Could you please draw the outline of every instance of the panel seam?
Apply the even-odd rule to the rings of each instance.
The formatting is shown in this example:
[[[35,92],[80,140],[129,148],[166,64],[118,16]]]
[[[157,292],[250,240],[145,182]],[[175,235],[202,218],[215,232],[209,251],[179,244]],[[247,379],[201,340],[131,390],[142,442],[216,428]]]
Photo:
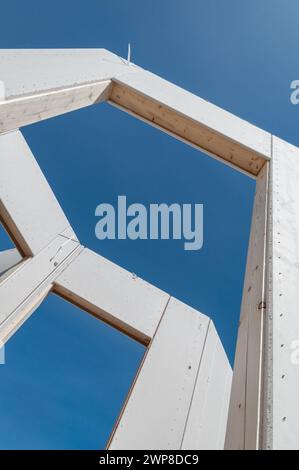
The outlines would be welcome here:
[[[188,409],[184,427],[181,442],[179,449],[182,450],[182,448],[184,441],[186,433],[188,423],[191,412],[191,410],[195,393],[195,391],[198,379],[203,356],[205,349],[208,335],[210,328],[211,323],[211,319],[209,319],[209,320],[206,331],[203,345],[199,361],[195,378],[192,392]]]

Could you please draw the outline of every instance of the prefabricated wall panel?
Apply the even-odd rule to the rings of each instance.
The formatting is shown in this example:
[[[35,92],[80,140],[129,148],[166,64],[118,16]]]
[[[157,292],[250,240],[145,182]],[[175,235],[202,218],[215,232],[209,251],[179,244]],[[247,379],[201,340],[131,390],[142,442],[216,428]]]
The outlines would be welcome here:
[[[2,169],[1,178],[1,217],[9,231],[26,256],[8,276],[0,279],[0,340],[5,343],[38,307],[50,292],[55,291],[88,312],[147,345],[161,335],[164,345],[159,341],[157,351],[154,355],[157,376],[164,373],[160,365],[165,367],[165,356],[157,357],[157,353],[172,350],[175,355],[166,357],[172,364],[172,380],[178,380],[174,387],[174,399],[178,403],[173,416],[164,416],[170,421],[169,448],[178,448],[191,445],[223,448],[223,443],[229,392],[231,370],[223,350],[218,343],[210,320],[177,301],[165,293],[80,245],[73,231],[20,132],[14,131],[0,135]],[[152,381],[149,392],[154,396],[157,391],[156,382]],[[151,346],[146,361],[146,365],[155,348]],[[151,446],[151,441],[143,443],[147,449]],[[214,436],[202,443],[209,433]],[[20,168],[22,172],[15,174],[15,168]],[[223,390],[218,385],[224,379]],[[127,429],[131,433],[135,433],[134,427]],[[164,447],[163,435],[159,447]],[[169,339],[174,332],[175,342]],[[182,441],[186,430],[186,443]],[[219,352],[223,361],[217,360]],[[170,318],[170,323],[165,322],[164,318]],[[205,367],[199,371],[201,362]],[[216,370],[217,362],[222,367]],[[143,406],[145,411],[147,405],[146,400]],[[203,348],[207,340],[208,348]],[[204,384],[204,390],[198,380]],[[193,403],[194,393],[197,399]],[[201,407],[206,407],[201,414]]]
[[[88,249],[86,247],[76,259],[55,281],[55,291],[67,299],[88,311],[99,318],[147,345],[155,332],[169,299],[169,295],[139,278],[134,274],[127,271]]]
[[[0,50],[0,219],[12,238],[22,258],[12,269],[13,256],[8,253],[0,255],[0,273],[6,271],[0,279],[0,340],[6,341],[53,290],[83,309],[138,340],[149,347],[110,441],[110,449],[192,449],[223,448],[227,414],[226,449],[299,449],[299,413],[297,403],[299,387],[299,206],[298,199],[299,177],[299,149],[161,78],[103,49],[34,50]],[[228,409],[231,380],[231,369],[211,320],[126,271],[80,245],[68,221],[22,136],[16,128],[103,101],[107,102],[256,179],[256,190],[230,405]]]
[[[246,274],[239,332],[226,440],[226,449],[299,449],[299,416],[297,404],[299,385],[299,319],[298,315],[299,295],[299,208],[298,198],[299,178],[299,149],[273,135],[272,156],[269,166],[269,184],[263,187],[261,177],[258,178]]]
[[[260,443],[260,420],[262,393],[262,375],[263,327],[266,307],[265,282],[265,269],[267,214],[269,164],[265,164],[257,179],[249,244],[241,310],[235,358],[232,388],[225,449],[239,450],[243,449],[258,450]]]
[[[175,299],[171,298],[164,315],[144,360],[109,444],[109,449],[180,449],[184,448],[203,449],[208,448],[223,449],[229,397],[231,376],[231,369],[210,319]]]
[[[268,320],[268,333],[265,346],[268,356],[266,364],[268,373],[266,377],[265,418],[264,427],[265,437],[264,444],[265,448],[282,449],[299,449],[299,409],[298,405],[299,387],[299,315],[298,311],[299,299],[299,149],[273,135],[273,160],[271,164],[271,184],[273,189],[271,200],[271,206],[269,226],[269,240],[268,263],[269,267],[268,294],[271,315]]]
[[[106,100],[180,139],[253,176],[257,175],[266,160],[270,158],[271,140],[270,134],[167,81],[143,69],[104,49],[39,49],[25,50],[15,49],[9,50],[1,49],[0,54],[0,74],[2,97],[0,95],[0,132],[6,131]]]
[[[2,93],[0,97],[0,133],[10,130],[103,101],[107,99],[110,93],[111,78],[123,73],[127,70],[126,61],[103,49],[36,49],[27,50],[17,49],[1,49],[0,54],[0,81]],[[130,71],[138,70],[138,67],[131,65]]]
[[[81,248],[78,242],[70,240],[67,244],[64,233],[58,236],[36,255],[32,258],[26,259],[13,271],[11,275],[0,281],[0,340],[5,343],[17,330],[29,315],[38,307],[41,297],[43,298],[51,291],[53,281],[60,273],[74,258],[78,253]]]
[[[17,246],[23,254],[28,256],[36,254],[70,225],[49,185],[22,135],[18,130],[0,135],[0,218],[12,235]]]
[[[212,321],[210,321],[197,376],[182,445],[182,449],[186,450],[199,449],[223,449],[226,430],[230,393],[231,393],[232,371],[227,359],[227,357],[214,325]]]
[[[0,49],[0,79],[4,84],[4,95],[6,100],[37,94],[48,91],[52,91],[87,84],[101,80],[108,80],[124,73],[128,70],[126,61],[118,56],[104,49]],[[138,66],[130,65],[130,71],[139,70]]]

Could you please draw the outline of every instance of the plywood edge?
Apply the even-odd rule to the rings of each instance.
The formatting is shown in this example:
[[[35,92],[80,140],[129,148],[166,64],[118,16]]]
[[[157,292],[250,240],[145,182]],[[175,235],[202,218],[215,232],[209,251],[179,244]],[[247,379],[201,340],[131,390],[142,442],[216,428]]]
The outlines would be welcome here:
[[[137,329],[126,323],[115,316],[107,312],[100,307],[90,302],[89,302],[63,286],[59,283],[59,279],[56,279],[54,283],[53,292],[82,310],[107,324],[124,334],[135,340],[145,346],[148,346],[151,340],[151,338]]]
[[[240,143],[232,139],[209,128],[202,123],[182,114],[128,86],[114,80],[110,96],[108,100],[109,103],[121,109],[170,134],[176,138],[205,152],[231,166],[253,177],[257,176],[267,160],[265,156],[246,147]]]

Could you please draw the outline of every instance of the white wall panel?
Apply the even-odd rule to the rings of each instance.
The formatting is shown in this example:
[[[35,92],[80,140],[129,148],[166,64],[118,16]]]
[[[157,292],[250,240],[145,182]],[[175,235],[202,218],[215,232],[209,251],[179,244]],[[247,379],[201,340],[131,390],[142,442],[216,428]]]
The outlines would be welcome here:
[[[299,387],[299,370],[298,355],[299,347],[299,197],[299,149],[274,136],[273,138],[272,183],[273,187],[271,227],[272,237],[269,251],[271,272],[269,283],[269,298],[271,298],[272,308],[268,339],[268,351],[273,360],[268,363],[269,378],[267,390],[268,394],[267,411],[265,419],[265,425],[267,433],[266,445],[275,449],[299,449],[299,409],[298,405]]]
[[[101,319],[143,342],[147,343],[154,333],[160,320],[170,296],[127,271],[88,249],[84,249],[72,264],[55,280],[55,287],[57,292]]]
[[[249,449],[263,447],[276,449],[299,448],[299,416],[296,404],[299,387],[299,352],[299,322],[298,318],[299,288],[299,207],[298,198],[299,176],[299,150],[264,131],[153,74],[146,71],[103,49],[0,50],[0,216],[21,254],[31,257],[0,278],[0,339],[6,341],[36,308],[53,288],[61,295],[92,314],[145,344],[151,343],[112,438],[110,447],[120,449],[215,449],[222,448],[230,390],[231,370],[213,324],[209,319],[102,257],[80,246],[65,216],[20,132],[9,130],[108,99],[110,103],[181,140],[256,178],[257,185],[241,314],[226,443],[226,448]],[[0,274],[6,261],[0,252]],[[271,169],[270,186],[267,181],[269,164]]]
[[[201,406],[205,406],[201,400],[197,402],[194,396],[203,387],[209,387],[207,376],[204,371],[202,377],[201,372],[202,358],[210,322],[209,318],[199,313],[175,299],[171,298],[167,308],[145,358],[110,442],[109,449],[179,449],[183,446],[184,436],[189,417],[189,426],[193,427],[196,412],[200,415],[202,411]],[[213,423],[208,424],[209,429],[214,426],[215,433],[212,437],[208,447],[215,448],[219,447],[219,420],[226,419],[220,414]],[[200,449],[205,445],[201,441],[199,432],[192,442]],[[228,374],[232,373],[226,359],[219,362]],[[225,392],[219,399],[225,401],[228,407],[228,396]],[[205,410],[206,416],[212,417],[214,413]],[[202,430],[204,434],[206,424],[201,420]],[[204,378],[201,383],[196,384],[199,378]],[[216,405],[208,399],[208,405]],[[216,384],[219,388],[219,383],[216,378]],[[221,436],[224,440],[224,429]],[[207,365],[205,357],[203,364]]]
[[[71,87],[109,79],[122,74],[128,71],[128,66],[125,60],[114,54],[104,49],[0,49],[0,79],[4,83],[6,100],[26,95],[40,93],[52,90]],[[131,74],[139,68],[131,64],[129,69]]]
[[[22,135],[18,130],[0,136],[0,214],[3,221],[13,236],[18,247],[27,255],[36,254],[69,226],[69,223],[43,174]]]
[[[234,372],[226,440],[226,448],[236,450],[249,449],[253,450],[259,448],[260,440],[260,426],[262,374],[263,330],[264,318],[266,307],[265,282],[265,265],[266,243],[268,187],[268,166],[266,163],[257,179],[253,211],[245,277],[236,351],[235,355]]]
[[[63,235],[60,235],[37,255],[24,261],[13,271],[11,275],[0,281],[0,340],[4,342],[16,331],[23,322],[37,307],[46,294],[52,287],[53,280],[73,259],[78,253],[81,248],[78,242],[74,241],[66,243],[66,239]]]
[[[204,349],[200,363],[197,377],[183,440],[182,449],[214,449],[223,450],[225,438],[232,377],[232,371],[226,355],[213,323],[210,321]]]
[[[0,134],[32,123],[94,104],[99,103],[107,99],[110,93],[110,79],[128,72],[133,73],[140,69],[132,63],[129,67],[125,60],[110,52],[102,49],[0,49],[0,78],[2,86],[2,93],[0,97]]]
[[[4,99],[0,97],[0,132],[6,131],[108,99],[110,102],[190,144],[205,151],[240,170],[252,175],[257,175],[265,159],[270,159],[271,138],[270,134],[165,80],[132,64],[128,65],[126,60],[104,49],[35,49],[29,50],[1,49],[0,54],[0,76],[4,86]],[[119,94],[116,86],[129,89],[135,93],[133,102],[127,91],[124,97]],[[116,85],[110,87],[111,79]],[[154,103],[157,109],[153,110]]]

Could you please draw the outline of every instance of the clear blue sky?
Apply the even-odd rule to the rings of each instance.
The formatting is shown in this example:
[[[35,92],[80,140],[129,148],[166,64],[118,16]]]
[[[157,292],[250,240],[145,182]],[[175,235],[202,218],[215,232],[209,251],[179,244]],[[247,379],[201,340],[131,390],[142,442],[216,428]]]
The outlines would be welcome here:
[[[63,116],[22,129],[26,138],[82,243],[213,318],[229,358],[233,361],[254,190],[254,181],[123,113],[104,104]],[[290,81],[299,78],[297,46],[299,42],[298,14],[299,6],[297,0],[217,0],[101,0],[69,1],[11,0],[1,5],[0,48],[18,48],[103,47],[126,57],[128,41],[132,46],[132,61],[259,126],[299,146],[299,108],[290,104]],[[144,352],[143,347],[53,295],[47,300],[8,344],[6,350],[7,365],[0,367],[0,448],[93,449],[104,447]],[[181,241],[98,241],[94,234],[94,208],[101,202],[115,203],[117,195],[127,194],[128,202],[204,203],[204,248],[197,252],[183,251]],[[0,249],[9,245],[0,231]]]

